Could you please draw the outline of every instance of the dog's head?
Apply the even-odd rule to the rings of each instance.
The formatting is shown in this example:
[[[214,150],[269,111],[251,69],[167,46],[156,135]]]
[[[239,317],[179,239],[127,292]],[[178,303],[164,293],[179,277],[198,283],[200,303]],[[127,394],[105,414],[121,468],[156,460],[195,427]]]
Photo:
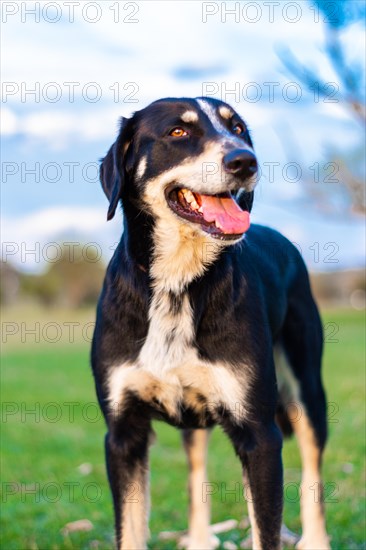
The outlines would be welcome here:
[[[205,98],[191,99],[168,99],[157,100],[144,109],[135,113],[131,119],[122,119],[119,135],[101,164],[101,183],[109,201],[108,220],[113,217],[119,201],[129,203],[156,219],[163,218],[178,227],[185,226],[196,232],[233,243],[238,241],[249,228],[249,214],[252,204],[257,171],[257,163],[248,129],[241,117],[227,104],[217,100]]]

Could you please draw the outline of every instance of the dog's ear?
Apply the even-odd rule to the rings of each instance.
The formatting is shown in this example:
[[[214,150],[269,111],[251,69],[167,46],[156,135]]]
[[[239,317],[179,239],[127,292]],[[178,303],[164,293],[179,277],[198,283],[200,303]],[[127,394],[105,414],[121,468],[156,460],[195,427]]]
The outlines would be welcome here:
[[[109,201],[109,207],[107,217],[107,221],[113,218],[119,201],[122,196],[122,191],[126,181],[125,161],[126,153],[132,138],[129,124],[130,120],[122,117],[120,127],[120,131],[117,140],[110,148],[107,154],[102,160],[100,168],[100,181],[104,191]]]
[[[239,194],[238,201],[239,206],[244,210],[251,212],[253,204],[254,196],[254,191],[249,191],[251,192],[244,191]]]

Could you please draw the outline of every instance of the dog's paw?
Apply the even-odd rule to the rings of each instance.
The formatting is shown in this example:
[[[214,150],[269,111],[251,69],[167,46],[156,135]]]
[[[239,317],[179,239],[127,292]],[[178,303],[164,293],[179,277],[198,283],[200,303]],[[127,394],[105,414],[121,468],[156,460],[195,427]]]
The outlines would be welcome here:
[[[187,550],[216,550],[220,544],[220,540],[213,534],[209,535],[208,540],[196,540],[192,539],[187,533],[180,538],[178,543],[178,547]]]
[[[329,538],[325,535],[321,537],[302,537],[296,546],[296,550],[331,550]]]
[[[288,546],[293,547],[299,540],[299,536],[295,533],[291,531],[287,528],[285,524],[282,524],[281,529],[280,538],[282,546]],[[241,542],[240,549],[247,550],[252,549],[253,545],[252,534],[251,536],[251,529],[248,536]]]

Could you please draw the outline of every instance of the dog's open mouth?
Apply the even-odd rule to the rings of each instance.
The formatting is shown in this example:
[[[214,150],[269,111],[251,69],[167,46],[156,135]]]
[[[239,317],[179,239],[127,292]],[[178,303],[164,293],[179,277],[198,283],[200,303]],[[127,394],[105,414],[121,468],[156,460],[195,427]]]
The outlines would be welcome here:
[[[179,216],[191,222],[199,224],[203,230],[210,234],[214,237],[222,239],[236,239],[243,234],[249,229],[250,221],[249,212],[242,210],[239,206],[230,192],[213,195],[200,194],[193,192],[186,188],[174,186],[169,186],[165,192],[166,197],[169,207]]]

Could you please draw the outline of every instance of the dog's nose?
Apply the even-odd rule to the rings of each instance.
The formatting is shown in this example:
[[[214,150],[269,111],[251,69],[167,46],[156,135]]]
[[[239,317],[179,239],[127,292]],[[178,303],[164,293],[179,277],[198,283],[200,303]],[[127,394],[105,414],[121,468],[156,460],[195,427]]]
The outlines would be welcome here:
[[[236,149],[226,154],[223,159],[224,170],[228,173],[232,174],[237,177],[244,179],[248,178],[256,174],[258,167],[257,161],[255,156],[252,152],[245,150],[240,149]]]

